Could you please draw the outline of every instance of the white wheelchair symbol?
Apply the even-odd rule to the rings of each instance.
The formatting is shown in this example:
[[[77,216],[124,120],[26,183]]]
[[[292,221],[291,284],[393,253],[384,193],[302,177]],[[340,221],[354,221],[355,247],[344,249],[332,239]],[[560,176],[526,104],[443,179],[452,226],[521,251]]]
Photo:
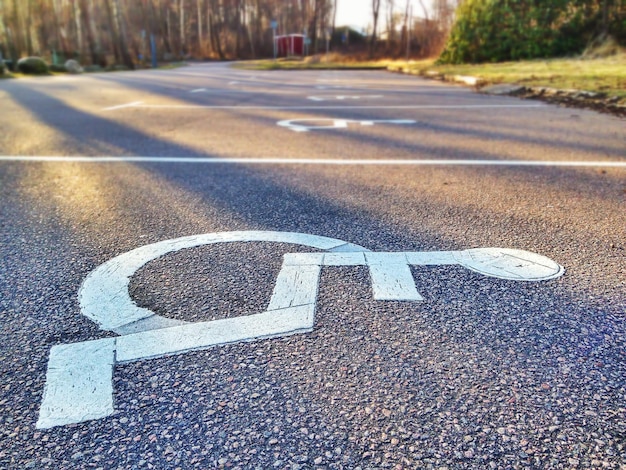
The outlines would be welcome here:
[[[290,120],[285,120],[277,122],[278,126],[286,128],[296,132],[308,132],[312,130],[337,129],[345,129],[351,126],[373,126],[376,124],[382,124],[405,125],[415,124],[416,120],[405,120],[401,119],[391,120],[361,120],[339,119],[294,119]]]
[[[564,273],[563,267],[546,257],[526,251],[500,248],[482,248],[459,251],[424,252],[372,252],[363,247],[336,239],[299,233],[254,231],[207,234],[168,240],[138,248],[118,256],[101,265],[88,275],[79,292],[81,313],[97,323],[101,329],[114,332],[121,336],[54,346],[50,352],[44,393],[36,428],[47,428],[106,417],[114,413],[112,375],[115,364],[131,362],[209,348],[213,346],[309,332],[313,330],[318,285],[322,267],[335,266],[366,266],[370,272],[374,300],[384,301],[422,301],[423,297],[417,292],[410,265],[459,265],[486,276],[519,281],[539,281],[557,278]],[[264,312],[253,315],[192,323],[162,317],[147,309],[138,307],[129,296],[128,288],[131,276],[145,264],[169,253],[210,244],[257,241],[298,244],[324,252],[285,254],[269,304]]]

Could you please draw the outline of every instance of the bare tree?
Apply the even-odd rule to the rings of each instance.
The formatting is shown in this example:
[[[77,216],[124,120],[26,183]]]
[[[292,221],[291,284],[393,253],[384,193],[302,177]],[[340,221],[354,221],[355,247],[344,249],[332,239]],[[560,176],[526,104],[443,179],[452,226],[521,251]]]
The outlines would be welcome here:
[[[148,39],[154,34],[158,56],[190,54],[200,57],[213,56],[227,58],[271,55],[273,50],[270,20],[277,20],[282,34],[308,32],[316,49],[327,32],[334,30],[338,0],[0,0],[0,47],[5,55],[17,59],[26,54],[43,54],[46,58],[79,55],[84,62],[106,65],[112,55],[116,63],[131,66],[139,56],[145,57],[149,54]]]
[[[372,34],[370,40],[370,52],[369,50],[370,57],[373,57],[375,51],[377,39],[377,30],[378,22],[381,0],[372,0],[372,9],[373,25]]]
[[[118,61],[131,69],[134,69],[134,63],[130,55],[127,38],[126,29],[120,6],[119,0],[104,0],[108,15],[111,34],[115,48]]]
[[[386,20],[387,26],[387,50],[390,51],[392,45],[395,40],[396,27],[395,20],[396,20],[395,13],[395,0],[386,0],[386,10],[387,16]]]
[[[185,35],[186,25],[185,21],[186,13],[185,15],[186,10],[185,8],[186,4],[184,0],[179,0],[178,10],[179,22],[179,39],[180,45],[179,50],[182,56],[186,51],[186,33]]]

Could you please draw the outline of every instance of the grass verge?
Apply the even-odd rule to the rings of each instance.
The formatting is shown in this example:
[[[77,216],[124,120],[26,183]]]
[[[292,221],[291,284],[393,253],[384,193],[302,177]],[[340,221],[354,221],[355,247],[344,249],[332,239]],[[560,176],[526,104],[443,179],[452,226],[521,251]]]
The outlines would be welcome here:
[[[68,72],[56,72],[50,71],[44,74],[23,74],[19,72],[12,72],[5,70],[4,74],[0,74],[0,79],[13,79],[29,77],[61,76],[68,75]],[[119,68],[109,67],[111,68],[99,68],[91,70],[87,68],[82,74],[99,73],[108,73],[124,71],[130,71],[127,67]],[[174,62],[170,63],[166,63],[158,66],[156,70],[169,70],[185,67],[189,64],[185,62]],[[134,70],[155,70],[150,67],[144,66],[146,67],[138,67]]]
[[[540,60],[486,64],[440,65],[436,65],[433,60],[409,63],[397,63],[390,66],[390,70],[399,70],[420,75],[439,74],[447,77],[456,75],[477,77],[485,85],[504,83],[518,84],[530,87],[547,87],[559,89],[572,89],[596,92],[602,92],[612,96],[626,97],[626,53],[603,58],[585,59],[577,58]]]
[[[464,76],[473,76],[479,78],[481,83],[485,85],[504,83],[518,84],[530,87],[547,87],[559,89],[572,89],[606,93],[611,96],[626,97],[626,52],[602,58],[567,58],[486,64],[437,65],[434,59],[410,62],[389,60],[365,61],[358,61],[335,54],[315,56],[311,58],[301,59],[258,60],[234,63],[234,67],[251,70],[266,70],[385,69],[425,76],[441,76],[445,77]]]
[[[354,60],[347,57],[336,54],[318,55],[304,58],[286,58],[244,61],[234,63],[232,67],[248,70],[382,70],[386,69],[393,61],[387,60],[365,61]]]

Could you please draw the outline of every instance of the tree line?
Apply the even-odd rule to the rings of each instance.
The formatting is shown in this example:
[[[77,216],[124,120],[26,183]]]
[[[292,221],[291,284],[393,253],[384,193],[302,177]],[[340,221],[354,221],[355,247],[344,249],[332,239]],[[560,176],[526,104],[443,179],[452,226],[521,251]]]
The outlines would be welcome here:
[[[79,58],[85,62],[104,66],[113,62],[131,67],[137,61],[149,57],[151,50],[150,40],[153,36],[160,59],[171,59],[184,57],[230,59],[271,55],[273,48],[272,24],[281,32],[306,32],[314,49],[320,48],[319,42],[329,27],[333,27],[337,0],[0,0],[0,51],[5,57],[15,60],[20,57],[36,55],[65,58]]]
[[[626,46],[626,0],[466,0],[457,11],[457,18],[449,39],[439,59],[442,63],[494,62],[573,55],[581,53],[587,46],[611,37],[619,43]]]
[[[310,52],[324,51],[326,39],[330,37],[335,45],[349,42],[345,33],[336,29],[336,13],[339,0],[0,0],[0,55],[15,62],[21,57],[37,55],[60,64],[71,57],[85,64],[106,65],[123,64],[132,69],[137,62],[146,61],[152,56],[153,38],[158,60],[172,60],[181,58],[222,59],[269,57],[273,55],[273,26],[279,34],[299,33],[308,36]],[[368,32],[369,54],[373,56],[377,52],[399,56],[413,44],[412,53],[424,56],[441,47],[451,25],[455,9],[460,0],[430,0],[428,7],[420,0],[421,12],[411,12],[409,0],[362,0],[362,7],[370,11],[372,21]],[[365,39],[352,31],[363,44]]]

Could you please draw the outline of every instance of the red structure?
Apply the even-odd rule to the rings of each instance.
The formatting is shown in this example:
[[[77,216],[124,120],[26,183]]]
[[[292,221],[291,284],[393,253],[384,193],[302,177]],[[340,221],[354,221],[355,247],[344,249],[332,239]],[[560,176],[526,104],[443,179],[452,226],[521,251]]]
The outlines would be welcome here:
[[[302,56],[304,53],[305,36],[298,34],[292,34],[288,35],[275,36],[276,45],[277,55],[280,57],[294,56],[298,55]]]

